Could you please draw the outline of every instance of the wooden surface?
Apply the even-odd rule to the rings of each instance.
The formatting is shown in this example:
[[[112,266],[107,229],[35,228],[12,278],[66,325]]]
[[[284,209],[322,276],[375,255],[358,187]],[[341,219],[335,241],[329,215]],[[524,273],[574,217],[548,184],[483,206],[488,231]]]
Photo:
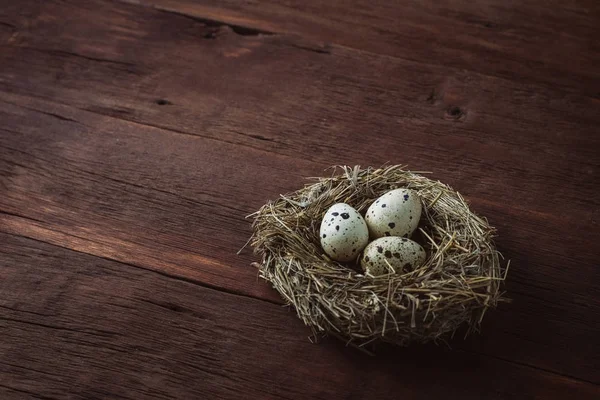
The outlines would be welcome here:
[[[364,2],[189,0],[77,1],[0,0],[0,399],[174,398],[357,399],[409,398],[514,399],[600,398],[600,277],[598,255],[600,208],[600,7],[596,1],[470,1]],[[256,260],[248,249],[236,256],[251,232],[245,216],[279,194],[292,191],[333,164],[381,165],[388,162],[428,171],[461,192],[476,210],[499,229],[498,247],[512,263],[506,289],[513,302],[487,314],[481,335],[449,340],[450,347],[429,345],[389,350],[373,359],[330,339],[311,345],[308,331],[249,264]]]

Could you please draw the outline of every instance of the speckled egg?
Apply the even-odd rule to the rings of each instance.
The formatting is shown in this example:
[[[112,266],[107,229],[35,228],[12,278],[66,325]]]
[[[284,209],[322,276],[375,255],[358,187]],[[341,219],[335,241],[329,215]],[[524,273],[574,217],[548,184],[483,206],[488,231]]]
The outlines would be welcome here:
[[[415,191],[408,189],[396,189],[386,193],[373,202],[367,211],[365,218],[370,234],[372,238],[378,238],[386,236],[393,236],[410,237],[417,227],[420,219],[422,208],[421,202],[419,197]]]
[[[364,272],[369,274],[375,276],[391,273],[400,273],[407,272],[423,264],[426,258],[426,254],[423,248],[417,243],[410,239],[399,237],[383,237],[373,241],[366,246],[360,261],[361,266]],[[390,265],[394,270],[390,270]]]
[[[320,230],[320,240],[322,248],[331,259],[342,262],[346,262],[356,259],[360,253],[367,244],[369,239],[368,229],[365,221],[358,211],[346,203],[337,203],[330,207],[325,214],[321,223]]]

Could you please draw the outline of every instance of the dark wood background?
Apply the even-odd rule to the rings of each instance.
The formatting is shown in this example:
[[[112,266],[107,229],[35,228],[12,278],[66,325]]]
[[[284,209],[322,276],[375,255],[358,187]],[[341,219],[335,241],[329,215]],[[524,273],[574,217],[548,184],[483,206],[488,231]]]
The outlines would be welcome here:
[[[83,399],[103,398],[426,399],[600,399],[600,281],[598,244],[600,240],[600,2],[588,1],[425,0],[421,1],[213,0],[0,0],[0,398]],[[411,169],[428,171],[461,192],[499,231],[497,245],[512,262],[506,288],[513,302],[487,314],[481,335],[449,340],[450,347],[429,345],[391,350],[373,359],[331,339],[311,345],[310,333],[249,264],[256,260],[248,249],[236,256],[252,231],[245,216],[280,194],[293,191],[334,164],[380,166],[384,163],[407,164]]]

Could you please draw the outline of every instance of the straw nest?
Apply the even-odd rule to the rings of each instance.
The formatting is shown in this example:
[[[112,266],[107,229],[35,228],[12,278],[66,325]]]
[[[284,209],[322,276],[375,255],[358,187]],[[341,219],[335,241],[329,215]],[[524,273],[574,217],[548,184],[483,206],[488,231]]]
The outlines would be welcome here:
[[[299,317],[318,334],[330,334],[359,347],[378,342],[388,342],[401,345],[440,339],[465,324],[467,333],[477,330],[487,309],[495,306],[502,299],[500,291],[507,269],[493,243],[494,230],[487,221],[471,212],[463,197],[448,186],[396,165],[381,169],[341,167],[335,168],[332,177],[320,178],[314,183],[266,204],[254,214],[253,235],[250,242],[261,261],[258,265],[260,276],[267,280],[296,311]],[[365,275],[356,263],[340,263],[330,260],[320,246],[319,231],[323,215],[332,204],[346,202],[363,214],[374,200],[394,188],[411,188],[419,194],[423,207],[420,225],[413,237],[427,252],[426,263],[411,271],[374,277]]]

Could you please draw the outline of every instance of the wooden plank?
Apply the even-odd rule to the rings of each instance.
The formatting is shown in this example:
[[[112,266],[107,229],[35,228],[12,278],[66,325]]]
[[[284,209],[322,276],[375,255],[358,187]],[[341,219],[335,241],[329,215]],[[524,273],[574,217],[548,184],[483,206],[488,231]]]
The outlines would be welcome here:
[[[522,397],[552,399],[573,396],[579,399],[592,399],[600,393],[598,387],[538,370],[461,352],[428,346],[417,349],[395,349],[378,358],[372,358],[331,342],[316,346],[305,339],[309,332],[284,308],[261,301],[224,293],[152,272],[11,235],[0,234],[0,259],[3,288],[0,292],[0,329],[3,339],[0,343],[0,396],[5,399],[19,398],[20,393],[28,397],[85,399],[104,398],[143,399],[199,398],[324,399],[413,398],[458,397],[466,399]]]
[[[284,170],[287,164],[272,157],[267,164],[259,161],[249,171],[247,161],[257,157],[234,145],[160,130],[74,110],[78,122],[49,110],[37,112],[3,103],[5,107],[0,113],[5,121],[23,132],[0,130],[1,169],[0,187],[4,188],[1,201],[3,228],[81,251],[131,263],[229,290],[275,301],[278,297],[257,279],[257,271],[248,267],[253,260],[249,254],[242,258],[235,255],[251,234],[249,223],[244,217],[267,199],[264,193],[253,190],[258,182],[268,180],[277,169]],[[270,189],[285,191],[284,181],[280,180]],[[28,103],[34,108],[45,103],[36,101]],[[300,182],[301,169],[293,175]],[[229,162],[225,165],[220,161],[226,158]],[[251,206],[239,200],[250,201]]]
[[[589,219],[589,206],[598,189],[589,178],[597,174],[599,137],[596,133],[600,104],[593,99],[531,84],[516,84],[510,81],[362,53],[336,47],[330,55],[298,50],[293,39],[277,36],[241,36],[224,28],[216,39],[204,39],[214,28],[187,18],[125,5],[119,8],[91,4],[47,4],[31,22],[15,14],[11,23],[30,27],[2,53],[3,71],[0,89],[47,98],[92,111],[194,135],[203,136],[330,165],[338,163],[377,165],[389,161],[436,171],[444,181],[461,183],[461,191],[470,195],[499,186],[511,189],[506,194],[485,192],[486,199],[500,203],[536,204],[536,211],[550,216],[565,204],[575,203],[574,214],[561,216],[573,224]],[[42,15],[61,13],[68,7],[72,18],[63,25]],[[91,22],[85,16],[89,7],[99,10]],[[124,34],[125,27],[138,33],[139,39]],[[514,175],[521,175],[526,185],[515,185]],[[562,188],[548,197],[546,193],[551,185]],[[567,190],[565,182],[577,187],[577,191]],[[360,143],[360,152],[349,143]],[[366,132],[375,139],[363,140]]]
[[[353,1],[350,7],[347,2],[336,0],[330,1],[302,0],[290,1],[262,0],[241,2],[233,0],[140,0],[135,3],[156,7],[161,10],[279,33],[295,34],[310,39],[392,56],[425,64],[439,65],[526,82],[538,82],[598,98],[600,53],[596,38],[600,35],[598,2],[592,0],[507,2],[500,0],[471,1],[465,0],[430,0],[414,2],[398,2],[363,0]]]
[[[275,300],[274,294],[256,280],[254,271],[246,267],[252,256],[235,257],[250,231],[242,218],[269,198],[300,186],[303,176],[321,174],[324,167],[337,163],[379,164],[387,159],[437,171],[435,177],[459,187],[502,233],[499,245],[515,266],[508,286],[516,303],[486,325],[486,335],[480,344],[469,342],[467,348],[595,382],[598,366],[590,356],[597,349],[598,295],[593,244],[597,239],[598,186],[593,179],[598,169],[595,131],[599,105],[587,98],[534,85],[525,89],[508,81],[432,67],[424,70],[416,64],[332,46],[329,54],[297,49],[308,44],[289,37],[238,35],[223,27],[213,39],[201,39],[216,28],[186,18],[127,5],[113,6],[91,2],[95,18],[86,18],[88,4],[36,4],[27,18],[12,14],[10,20],[20,31],[0,55],[0,86],[3,102],[2,119],[12,132],[2,131],[2,195],[0,228],[8,231],[243,294]],[[565,237],[565,226],[588,234],[584,241],[575,236]],[[51,17],[68,11],[73,19],[64,24]],[[450,107],[458,103],[467,114],[454,115]],[[377,139],[364,144],[365,131]],[[561,212],[570,203],[569,213]]]

